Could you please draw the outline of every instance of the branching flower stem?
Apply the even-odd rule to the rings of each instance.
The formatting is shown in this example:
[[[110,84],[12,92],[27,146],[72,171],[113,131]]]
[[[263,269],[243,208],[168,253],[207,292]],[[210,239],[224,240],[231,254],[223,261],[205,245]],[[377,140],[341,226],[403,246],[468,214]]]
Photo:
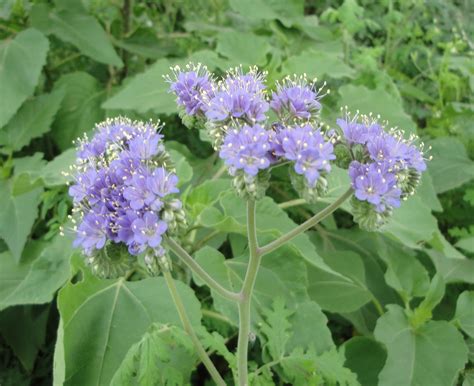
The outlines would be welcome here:
[[[350,188],[335,201],[331,204],[306,221],[295,228],[291,231],[281,236],[275,240],[264,246],[258,249],[258,253],[262,256],[271,252],[275,250],[289,241],[295,237],[309,229],[321,221],[332,213],[344,203],[352,194],[352,188]]]
[[[165,239],[166,242],[172,251],[197,275],[212,289],[214,290],[222,296],[227,299],[235,301],[240,301],[241,298],[239,294],[228,290],[222,286],[214,279],[197,263],[193,257],[189,255],[187,251],[183,248],[175,241],[171,238],[166,236]]]
[[[196,349],[198,355],[214,381],[219,386],[225,386],[226,384],[206,352],[195,332],[187,315],[185,307],[178,292],[171,274],[168,270],[164,270],[163,274],[172,298],[184,329],[191,339]]]

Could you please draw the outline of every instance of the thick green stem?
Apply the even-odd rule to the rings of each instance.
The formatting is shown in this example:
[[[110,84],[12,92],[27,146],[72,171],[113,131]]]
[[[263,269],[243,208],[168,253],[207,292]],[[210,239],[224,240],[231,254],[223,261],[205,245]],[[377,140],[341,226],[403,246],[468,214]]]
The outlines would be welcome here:
[[[163,275],[165,279],[173,301],[175,305],[184,329],[191,339],[201,360],[216,384],[220,386],[225,386],[226,384],[209,357],[206,352],[195,332],[187,315],[186,310],[176,287],[173,279],[169,271],[164,270]]]
[[[211,277],[187,252],[184,248],[183,248],[175,241],[169,237],[165,237],[166,242],[172,251],[197,275],[212,289],[218,293],[225,298],[235,301],[239,301],[241,298],[239,294],[228,290],[222,286]]]
[[[352,194],[352,188],[349,188],[346,192],[335,201],[331,204],[306,221],[289,232],[281,236],[275,240],[264,246],[258,249],[259,256],[262,256],[271,252],[275,250],[295,237],[309,229],[321,221],[332,213],[341,206],[343,202],[349,198]]]
[[[247,226],[249,253],[249,262],[241,293],[241,300],[239,304],[239,331],[237,352],[238,360],[238,378],[240,386],[248,386],[248,347],[250,331],[251,315],[251,305],[252,295],[261,259],[258,251],[258,247],[255,212],[255,201],[249,200],[247,204]]]

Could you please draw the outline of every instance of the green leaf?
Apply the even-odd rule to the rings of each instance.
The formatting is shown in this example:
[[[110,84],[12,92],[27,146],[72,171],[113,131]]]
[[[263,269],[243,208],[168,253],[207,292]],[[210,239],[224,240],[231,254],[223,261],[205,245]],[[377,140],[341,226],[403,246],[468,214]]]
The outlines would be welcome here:
[[[311,78],[317,78],[319,79],[327,77],[337,79],[347,77],[351,78],[355,75],[355,71],[344,62],[342,52],[332,52],[308,50],[298,55],[289,57],[283,65],[283,74],[299,74],[306,73]]]
[[[392,216],[389,220],[387,224],[383,226],[383,231],[390,233],[394,236],[401,242],[407,246],[413,248],[420,248],[420,244],[424,241],[430,241],[433,237],[434,233],[438,231],[437,220],[432,214],[430,209],[425,205],[419,196],[410,197],[405,201],[403,201],[400,207],[395,209]]]
[[[68,149],[56,157],[45,165],[38,174],[38,177],[42,179],[45,186],[50,187],[64,185],[73,180],[73,178],[70,172],[70,167],[75,164],[77,158],[76,149]]]
[[[253,20],[271,20],[278,19],[287,27],[291,27],[294,23],[296,21],[302,18],[304,13],[304,2],[300,0],[293,0],[289,1],[285,0],[231,0],[230,5],[233,10],[239,13],[244,17]]]
[[[185,156],[178,151],[171,149],[168,151],[175,168],[176,168],[176,173],[179,179],[178,186],[182,186],[186,183],[190,181],[193,175],[193,170],[191,166],[187,160]]]
[[[388,357],[384,367],[379,375],[379,386],[444,385],[449,386],[454,384],[459,372],[464,366],[467,361],[467,349],[462,336],[454,326],[445,321],[431,321],[415,330],[411,327],[401,307],[394,305],[388,306],[389,311],[379,319],[374,333],[377,340],[386,345]]]
[[[46,333],[46,328],[49,312],[49,307],[38,307],[26,306],[24,307],[13,307],[0,313],[0,333],[19,359],[24,367],[28,372],[32,372],[39,350],[44,344]]]
[[[459,248],[464,250],[470,253],[474,253],[474,236],[469,236],[459,240],[455,245]]]
[[[38,31],[34,29],[26,29],[18,34],[14,39],[6,39],[0,45],[0,80],[1,87],[0,92],[0,127],[3,127],[12,117],[25,100],[32,95],[39,79],[42,68],[46,61],[46,56],[49,45],[48,40]]]
[[[15,261],[19,261],[28,236],[38,213],[38,205],[40,201],[40,196],[42,192],[42,188],[36,188],[26,193],[14,196],[12,195],[11,186],[8,182],[0,181],[0,197],[2,197],[2,204],[0,207],[0,237],[4,240],[11,252]]]
[[[346,252],[338,251],[331,254],[331,258],[326,261],[334,271],[340,273],[341,275],[326,272],[316,267],[308,266],[308,293],[311,299],[315,301],[320,305],[322,309],[333,312],[351,312],[356,310],[371,300],[373,296],[365,284],[365,272],[363,263],[360,256],[352,252]]]
[[[438,272],[432,279],[429,287],[425,297],[419,305],[414,312],[414,314],[410,316],[410,322],[415,326],[421,325],[427,320],[431,319],[433,310],[441,301],[445,293],[445,283],[442,276]]]
[[[328,320],[318,304],[312,301],[307,301],[297,304],[295,311],[289,318],[292,334],[286,346],[288,351],[300,348],[314,352],[319,355],[334,348],[335,346],[332,339],[331,332],[327,326]]]
[[[343,347],[346,359],[345,366],[358,375],[357,377],[360,384],[366,386],[378,386],[378,376],[384,365],[386,360],[387,354],[384,348],[377,342],[371,338],[356,336],[345,342]]]
[[[105,94],[105,90],[94,77],[84,72],[74,72],[62,76],[54,85],[54,89],[64,89],[65,96],[53,125],[52,132],[53,138],[62,151],[73,146],[73,141],[85,133],[91,131],[95,125],[104,119],[104,112],[99,108]]]
[[[397,98],[380,88],[372,90],[364,86],[348,85],[344,85],[337,90],[341,96],[338,106],[348,106],[349,111],[355,112],[358,109],[361,113],[368,114],[371,112],[376,115],[380,115],[382,120],[388,120],[390,126],[397,126],[409,133],[416,132],[416,126],[412,119],[404,110],[402,104],[401,99]]]
[[[426,250],[426,252],[432,260],[436,268],[436,271],[442,275],[444,280],[446,283],[461,282],[472,284],[474,284],[474,262],[472,259],[462,258],[453,258],[434,250]]]
[[[454,318],[465,333],[474,338],[474,291],[464,291],[458,298],[456,308],[456,313]]]
[[[0,265],[1,269],[0,274],[1,281],[0,288],[0,310],[14,305],[37,304],[49,303],[54,297],[55,292],[66,282],[69,276],[69,262],[72,251],[72,241],[70,237],[56,236],[54,240],[48,244],[34,260],[22,261],[18,265],[14,260],[10,253],[6,252],[0,255]],[[25,253],[31,254],[31,249],[26,248]]]
[[[271,307],[275,298],[281,297],[287,306],[292,307],[297,303],[307,300],[306,287],[306,268],[302,261],[294,258],[294,254],[289,248],[283,247],[263,260],[258,275],[252,299],[252,320],[255,324],[261,320],[263,310]],[[219,251],[207,246],[196,252],[196,261],[200,263],[203,268],[222,285],[230,290],[239,291],[242,285],[248,261],[246,256],[230,259],[226,259]],[[227,316],[237,325],[238,317],[237,308],[234,302],[229,301],[223,298],[218,294],[211,290],[215,309]],[[204,284],[194,275],[194,280],[200,285]]]
[[[115,373],[110,384],[111,386],[132,385],[182,385],[189,384],[190,377],[196,363],[197,356],[192,342],[188,335],[181,329],[174,326],[170,326],[158,324],[153,324],[141,340],[132,346],[128,351],[123,361]]]
[[[208,180],[194,188],[185,196],[184,201],[187,208],[187,212],[194,218],[198,220],[198,216],[207,208],[212,207],[218,200],[221,195],[231,187],[231,181],[227,179],[218,179],[216,180]]]
[[[436,138],[428,143],[433,148],[427,153],[432,156],[432,160],[428,162],[428,168],[433,181],[433,184],[437,193],[442,193],[460,186],[474,178],[474,162],[469,159],[465,147],[458,139],[451,137]]]
[[[132,282],[127,282],[123,279],[113,280],[99,280],[85,272],[86,278],[77,284],[69,283],[60,291],[58,302],[60,312],[64,325],[64,349],[66,369],[65,385],[107,385],[122,362],[130,346],[140,339],[152,323],[157,322],[179,325],[180,321],[163,278],[155,278]],[[193,325],[200,325],[201,316],[200,305],[192,290],[180,282],[176,282],[178,289]],[[83,339],[86,332],[88,339]]]
[[[248,32],[232,31],[218,34],[216,51],[226,57],[235,65],[250,65],[248,66],[258,65],[263,66],[266,62],[266,55],[270,52],[271,48],[267,38]]]
[[[53,386],[61,386],[64,384],[65,376],[65,370],[64,347],[64,333],[63,322],[60,318],[57,332],[57,336],[55,345],[53,361]]]
[[[169,86],[163,78],[164,75],[170,74],[170,62],[165,59],[160,59],[143,73],[136,75],[131,79],[113,96],[104,102],[102,107],[106,109],[113,109],[132,110],[143,113],[153,109],[156,113],[165,114],[177,113],[177,107],[175,101],[175,97],[169,93]]]
[[[0,145],[6,146],[15,151],[21,150],[25,146],[29,144],[32,139],[39,137],[50,130],[51,124],[55,115],[58,110],[64,94],[60,91],[56,91],[50,94],[44,94],[36,97],[26,102],[18,111],[4,128],[0,132]]]
[[[119,67],[123,67],[123,62],[115,51],[108,35],[97,20],[92,16],[77,10],[72,10],[68,6],[58,11],[51,11],[46,4],[36,4],[32,10],[32,25],[48,34],[52,33],[58,38],[75,46],[80,52],[98,62]]]

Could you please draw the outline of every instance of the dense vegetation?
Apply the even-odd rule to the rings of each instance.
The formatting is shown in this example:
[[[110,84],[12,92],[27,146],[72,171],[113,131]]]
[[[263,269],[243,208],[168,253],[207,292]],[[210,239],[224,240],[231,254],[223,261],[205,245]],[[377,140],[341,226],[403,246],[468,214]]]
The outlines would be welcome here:
[[[322,121],[333,127],[343,105],[356,112],[380,114],[381,119],[422,137],[432,158],[416,195],[409,198],[380,232],[360,231],[346,206],[283,248],[265,257],[253,301],[256,305],[250,348],[250,377],[255,384],[427,385],[474,385],[474,138],[473,8],[469,1],[386,0],[382,1],[226,0],[137,1],[129,0],[4,0],[0,2],[0,368],[0,385],[29,385],[188,384],[212,384],[182,329],[162,278],[150,278],[140,269],[131,270],[122,278],[97,278],[78,251],[73,249],[68,215],[73,207],[67,186],[71,178],[67,171],[76,158],[73,141],[106,118],[125,115],[133,119],[160,119],[166,124],[162,132],[177,171],[189,228],[182,241],[189,252],[228,289],[241,285],[246,254],[244,203],[230,188],[229,179],[203,130],[189,129],[180,120],[174,98],[164,79],[172,65],[201,62],[217,74],[239,64],[267,70],[269,85],[289,74],[302,73],[326,82],[330,93],[323,98]],[[231,385],[238,317],[235,308],[175,261],[174,274],[189,314],[220,373]],[[329,191],[318,204],[302,204],[280,168],[273,175],[266,197],[257,206],[259,240],[269,241],[313,215],[348,187],[348,176],[338,168],[328,177]]]

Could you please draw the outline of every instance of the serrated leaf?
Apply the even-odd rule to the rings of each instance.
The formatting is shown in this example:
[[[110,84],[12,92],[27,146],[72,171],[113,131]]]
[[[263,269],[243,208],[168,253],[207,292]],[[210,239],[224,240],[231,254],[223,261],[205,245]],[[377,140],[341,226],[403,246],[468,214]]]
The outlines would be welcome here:
[[[65,96],[60,109],[53,124],[52,132],[53,138],[62,151],[73,146],[73,141],[87,132],[89,132],[94,128],[95,124],[103,120],[105,113],[101,110],[100,105],[105,94],[105,90],[93,76],[83,72],[73,72],[62,76],[55,84],[54,89],[64,89]]]
[[[51,124],[56,113],[64,96],[63,92],[59,90],[51,93],[38,96],[24,103],[23,105],[4,128],[0,130],[0,145],[6,146],[14,151],[20,150],[25,146],[29,144],[32,139],[39,137],[50,130]]]
[[[474,291],[464,291],[457,299],[456,311],[454,319],[455,319],[463,331],[471,337],[474,338]]]
[[[306,73],[311,78],[324,78],[328,77],[336,79],[347,77],[352,78],[356,72],[345,63],[342,57],[342,53],[308,50],[296,56],[291,56],[283,65],[283,74],[299,74]]]
[[[64,7],[56,11],[50,10],[48,6],[44,4],[36,4],[32,10],[32,22],[35,27],[48,34],[52,33],[58,38],[64,41],[72,44],[77,48],[85,55],[101,63],[113,65],[119,67],[123,66],[123,62],[115,51],[109,37],[96,18],[77,9],[74,10],[69,7]]]
[[[138,343],[134,344],[128,351],[124,359],[115,373],[110,384],[111,386],[132,385],[147,385],[151,386],[156,385],[188,385],[190,379],[191,373],[195,367],[197,356],[192,342],[188,335],[181,329],[175,326],[170,326],[158,324],[154,324]]]
[[[442,193],[460,186],[474,178],[474,163],[468,156],[465,147],[458,139],[450,137],[441,137],[433,140],[429,142],[432,148],[429,152],[429,155],[432,156],[432,160],[428,162],[428,169],[433,181],[433,184],[437,193]]]
[[[217,39],[217,45],[216,49],[218,53],[228,58],[233,65],[264,65],[266,61],[266,55],[271,49],[267,38],[249,32],[231,31],[224,33],[218,34]]]
[[[42,192],[42,188],[36,188],[20,195],[12,196],[11,183],[0,181],[0,197],[2,197],[2,204],[0,207],[0,236],[5,242],[9,248],[15,261],[19,261],[28,236],[38,213],[38,205],[40,201],[40,196]]]
[[[53,299],[56,292],[67,280],[70,272],[69,261],[72,251],[71,238],[56,235],[55,239],[42,249],[38,256],[31,261],[16,263],[10,253],[6,252],[0,255],[0,310],[15,305],[38,304],[48,303]],[[30,249],[27,253],[31,254]]]
[[[165,59],[160,59],[144,72],[135,76],[122,88],[113,96],[105,101],[101,106],[106,109],[113,109],[132,110],[143,113],[153,109],[156,113],[165,114],[171,114],[177,112],[177,108],[174,96],[168,92],[169,88],[169,84],[164,81],[163,76],[170,73],[170,62]]]
[[[60,292],[58,299],[59,309],[64,325],[64,346],[66,373],[64,385],[105,385],[109,383],[131,345],[140,339],[153,322],[176,325],[180,325],[180,321],[163,278],[154,278],[133,282],[127,282],[123,279],[113,280],[100,280],[87,273],[84,280],[76,284],[68,283]],[[200,305],[192,290],[181,282],[176,282],[177,287],[186,308],[192,324],[196,326],[200,325],[201,316]],[[86,332],[88,339],[83,339]]]
[[[467,361],[467,349],[462,336],[455,327],[445,321],[430,321],[415,330],[411,326],[401,307],[394,305],[388,306],[389,311],[380,318],[374,332],[376,339],[386,345],[388,355],[386,363],[379,376],[379,386],[387,386],[444,385],[449,386],[454,384],[459,372]]]
[[[11,118],[26,99],[33,94],[35,88],[38,82],[42,68],[46,61],[46,55],[49,47],[49,43],[42,33],[34,29],[26,29],[18,34],[14,39],[6,39],[0,45],[0,80],[1,87],[0,92],[0,127],[4,126]]]

